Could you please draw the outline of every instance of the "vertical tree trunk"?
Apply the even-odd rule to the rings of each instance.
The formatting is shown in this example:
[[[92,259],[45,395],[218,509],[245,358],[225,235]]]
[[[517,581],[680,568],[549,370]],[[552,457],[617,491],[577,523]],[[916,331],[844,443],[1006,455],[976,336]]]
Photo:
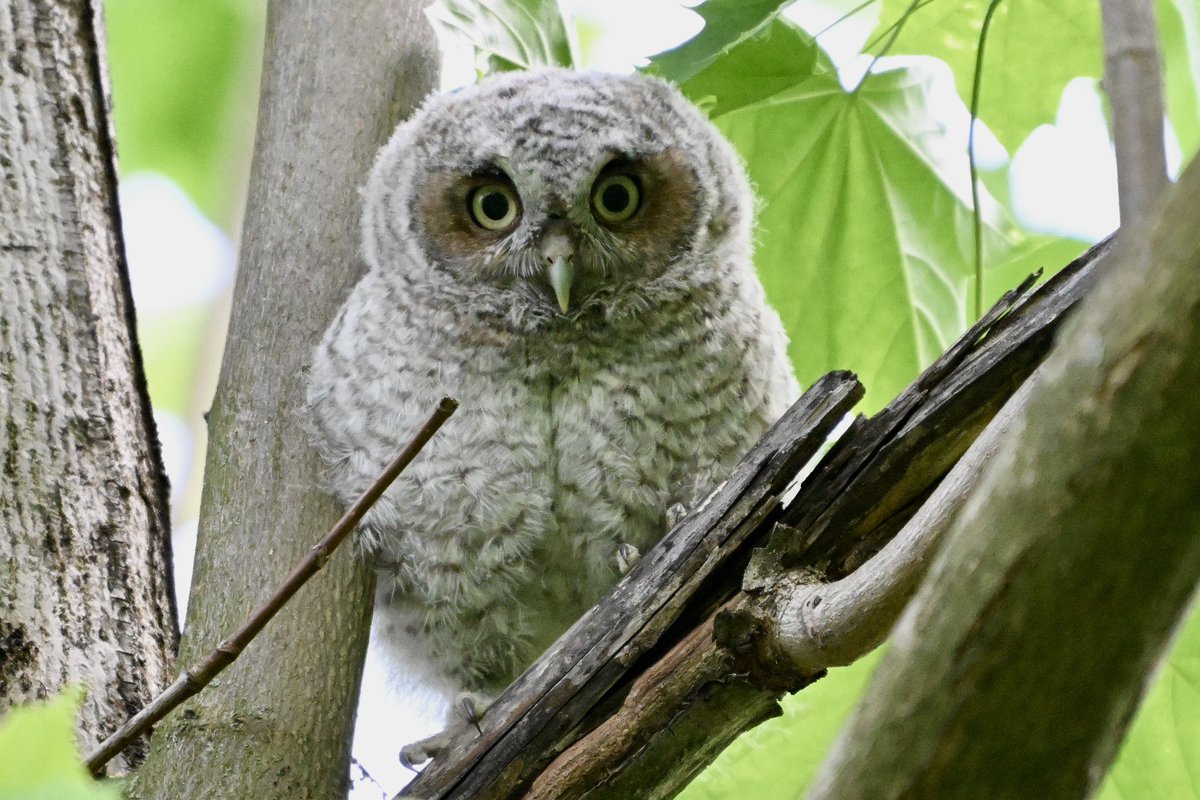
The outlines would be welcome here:
[[[0,710],[55,693],[66,685],[81,683],[89,689],[79,716],[80,745],[91,748],[168,682],[177,635],[170,578],[167,491],[135,336],[132,303],[119,228],[116,177],[100,23],[90,3],[61,0],[11,0],[0,15],[0,287],[0,455],[4,478],[0,483]],[[109,767],[116,772],[141,761],[145,742],[132,746]]]
[[[339,515],[337,504],[319,490],[321,465],[306,441],[302,412],[306,370],[313,347],[363,270],[359,255],[359,194],[374,155],[401,117],[432,89],[438,55],[419,0],[293,0],[270,3],[255,155],[229,334],[216,398],[209,420],[210,437],[191,599],[180,662],[187,665],[216,645],[282,578]],[[151,757],[130,789],[140,798],[329,798],[345,796],[355,707],[368,633],[373,581],[370,571],[345,547],[263,632],[220,679],[158,728]]]

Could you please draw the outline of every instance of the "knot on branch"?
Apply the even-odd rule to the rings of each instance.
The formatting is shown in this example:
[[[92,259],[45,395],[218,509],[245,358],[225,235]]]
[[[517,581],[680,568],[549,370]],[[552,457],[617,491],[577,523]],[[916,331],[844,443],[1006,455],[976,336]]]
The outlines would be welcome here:
[[[799,670],[792,659],[779,646],[778,616],[770,595],[755,597],[741,595],[717,613],[713,622],[713,640],[732,655],[734,671],[745,676],[758,687],[780,694],[795,692],[823,677],[827,670]]]

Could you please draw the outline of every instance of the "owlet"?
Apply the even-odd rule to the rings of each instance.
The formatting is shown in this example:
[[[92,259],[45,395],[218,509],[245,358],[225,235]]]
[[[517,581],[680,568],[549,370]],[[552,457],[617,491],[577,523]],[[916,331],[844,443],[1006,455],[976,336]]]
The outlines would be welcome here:
[[[474,86],[432,98],[395,132],[378,157],[364,193],[363,248],[368,268],[315,350],[308,393],[318,447],[330,466],[331,487],[344,503],[358,496],[445,394],[460,400],[460,409],[363,521],[358,539],[380,570],[378,613],[398,666],[415,682],[442,692],[495,692],[506,685],[619,579],[622,556],[649,548],[668,531],[668,510],[698,503],[798,394],[779,317],[767,305],[751,261],[753,197],[739,159],[713,126],[673,86],[659,79],[547,70],[499,75]]]

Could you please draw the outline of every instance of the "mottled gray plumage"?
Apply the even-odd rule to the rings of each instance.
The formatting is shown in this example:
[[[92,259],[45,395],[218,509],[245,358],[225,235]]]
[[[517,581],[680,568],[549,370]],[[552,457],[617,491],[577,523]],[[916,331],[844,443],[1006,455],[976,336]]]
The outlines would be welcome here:
[[[444,394],[458,398],[462,407],[366,518],[359,539],[380,568],[381,601],[396,659],[415,679],[442,691],[496,691],[510,681],[618,579],[617,548],[626,543],[644,551],[666,532],[668,508],[697,503],[797,394],[778,317],[767,305],[751,264],[752,195],[739,160],[709,122],[670,85],[657,79],[544,70],[503,76],[428,101],[383,147],[365,192],[364,251],[369,268],[315,351],[309,393],[318,447],[330,465],[331,485],[343,502],[356,498]],[[550,269],[568,270],[563,287],[553,288]],[[603,198],[592,189],[620,184]]]

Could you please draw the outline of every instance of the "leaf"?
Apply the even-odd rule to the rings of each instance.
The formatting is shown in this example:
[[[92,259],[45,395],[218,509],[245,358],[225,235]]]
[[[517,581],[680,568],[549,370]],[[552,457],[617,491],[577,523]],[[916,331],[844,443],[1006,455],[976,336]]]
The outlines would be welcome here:
[[[867,408],[876,408],[900,390],[962,331],[967,323],[968,279],[973,273],[973,239],[965,142],[950,141],[947,126],[928,113],[931,94],[950,79],[943,65],[926,59],[911,66],[871,75],[854,94],[846,92],[832,74],[818,74],[792,89],[714,119],[745,159],[762,203],[756,263],[772,304],[778,309],[791,338],[790,353],[801,381],[808,384],[830,369],[854,369],[868,386]],[[1007,246],[1000,210],[985,194],[985,264],[998,262]]]
[[[1193,609],[1162,671],[1153,685],[1135,719],[1131,730],[1098,796],[1098,800],[1113,800],[1151,798],[1158,800],[1197,800],[1200,796],[1200,609]]]
[[[819,50],[811,37],[796,26],[783,20],[773,19],[764,28],[739,43],[724,57],[704,68],[680,85],[681,91],[712,116],[723,114],[754,103],[791,88],[813,75],[817,67]]]
[[[74,720],[81,693],[77,691],[69,691],[48,702],[19,707],[8,712],[0,723],[0,796],[6,800],[119,800],[120,794],[112,785],[98,782],[91,778],[75,750]]]
[[[112,83],[114,120],[118,140],[122,178],[140,171],[162,172],[178,183],[207,215],[229,232],[237,227],[241,192],[230,190],[231,182],[237,184],[253,139],[258,73],[245,67],[260,60],[261,30],[255,13],[242,0],[158,0],[149,4],[138,0],[106,0],[104,9]]]
[[[980,116],[1011,153],[1037,125],[1054,121],[1063,87],[1078,75],[1100,78],[1103,64],[1098,3],[1093,0],[1003,0],[994,15],[985,50],[982,84]],[[888,52],[892,55],[909,54],[930,55],[944,60],[952,68],[960,97],[970,98],[979,33],[989,0],[926,0],[908,18]],[[876,40],[881,38],[913,5],[912,0],[885,0]]]
[[[1158,0],[1157,8],[1164,72],[1166,109],[1179,141],[1184,163],[1188,162],[1200,146],[1200,3],[1195,0]]]
[[[1041,269],[1043,282],[1080,255],[1089,247],[1091,243],[1067,237],[1032,234],[1027,234],[1025,238],[1009,252],[1003,261],[985,270],[984,277],[984,294],[985,306],[990,306],[1006,291],[1016,286],[1028,276]]]
[[[486,63],[486,73],[528,69],[540,66],[573,67],[577,61],[570,27],[557,0],[438,0],[426,9],[426,14],[437,31],[451,39],[465,40]]]
[[[683,83],[709,66],[720,56],[766,28],[792,0],[707,0],[692,9],[705,20],[704,28],[696,36],[677,47],[651,57],[650,71],[676,82]]]

